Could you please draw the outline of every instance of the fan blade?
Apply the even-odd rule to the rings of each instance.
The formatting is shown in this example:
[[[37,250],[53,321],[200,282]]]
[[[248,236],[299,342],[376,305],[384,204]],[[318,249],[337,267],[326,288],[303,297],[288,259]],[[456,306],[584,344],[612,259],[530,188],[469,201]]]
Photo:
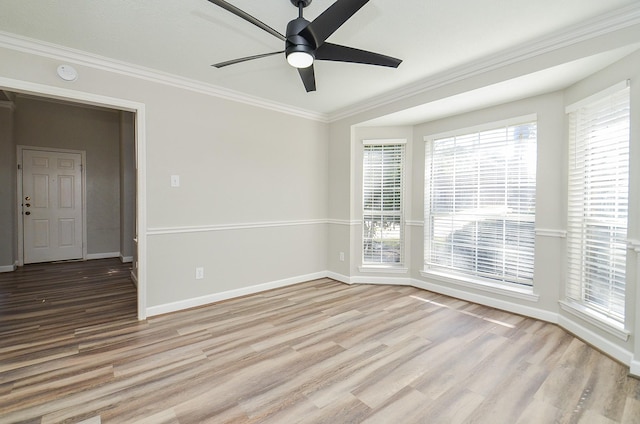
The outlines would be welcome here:
[[[232,13],[250,23],[256,26],[278,38],[283,41],[286,39],[284,35],[252,16],[240,9],[223,0],[207,0],[210,2]]]
[[[322,45],[327,38],[332,34],[345,22],[370,0],[338,0],[321,14],[312,22],[300,31],[299,35],[308,40],[313,42],[316,48]]]
[[[306,68],[298,68],[298,70],[304,85],[307,92],[315,91],[316,89],[314,69],[313,65]]]
[[[255,59],[257,59],[274,55],[284,53],[284,51],[276,51],[278,52],[273,52],[255,55],[236,59],[218,63],[211,65],[217,68],[221,68],[227,66]]]
[[[346,62],[358,63],[396,68],[401,64],[402,60],[388,56],[345,46],[328,43],[323,43],[315,52],[315,60],[322,60]]]

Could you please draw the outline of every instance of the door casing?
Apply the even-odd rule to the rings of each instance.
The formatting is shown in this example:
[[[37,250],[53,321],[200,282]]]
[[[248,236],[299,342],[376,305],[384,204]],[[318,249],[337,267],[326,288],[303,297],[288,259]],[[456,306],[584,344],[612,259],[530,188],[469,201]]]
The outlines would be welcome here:
[[[127,99],[111,97],[98,94],[27,81],[8,78],[0,76],[0,88],[23,93],[92,105],[109,107],[135,113],[135,153],[136,175],[136,233],[135,238],[137,250],[137,314],[139,320],[145,320],[147,316],[147,203],[146,195],[147,183],[146,148],[146,104]]]

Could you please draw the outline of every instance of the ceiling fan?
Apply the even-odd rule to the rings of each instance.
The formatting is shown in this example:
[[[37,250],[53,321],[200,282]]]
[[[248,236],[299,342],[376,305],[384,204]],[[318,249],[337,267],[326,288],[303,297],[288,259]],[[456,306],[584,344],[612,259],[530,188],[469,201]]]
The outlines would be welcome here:
[[[340,45],[324,42],[332,34],[354,14],[370,0],[337,0],[311,23],[303,17],[303,9],[310,4],[313,0],[289,0],[299,10],[298,18],[294,19],[287,24],[286,36],[240,9],[223,0],[207,0],[212,3],[230,12],[285,42],[285,50],[260,54],[217,63],[211,66],[219,68],[247,61],[284,53],[289,64],[297,69],[307,92],[315,91],[316,87],[314,69],[313,64],[314,60],[322,60],[357,63],[397,68],[402,60],[376,53]]]

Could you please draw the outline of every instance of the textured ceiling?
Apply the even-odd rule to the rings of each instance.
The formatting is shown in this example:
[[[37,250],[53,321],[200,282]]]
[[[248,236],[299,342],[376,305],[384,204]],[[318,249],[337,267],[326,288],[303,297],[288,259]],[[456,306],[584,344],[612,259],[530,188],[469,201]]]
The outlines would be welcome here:
[[[626,6],[637,4],[638,0],[407,0],[372,0],[330,37],[328,41],[398,57],[404,61],[398,69],[332,62],[316,62],[317,92],[306,93],[295,69],[288,66],[284,57],[279,55],[218,69],[209,65],[225,60],[283,49],[282,41],[205,0],[0,0],[0,31],[66,47],[179,76],[314,113],[331,114],[421,82],[431,77],[536,40]],[[283,33],[287,22],[298,15],[290,0],[227,0]],[[334,0],[314,0],[305,10],[305,18],[312,20],[331,4]],[[585,68],[577,66],[575,72]]]

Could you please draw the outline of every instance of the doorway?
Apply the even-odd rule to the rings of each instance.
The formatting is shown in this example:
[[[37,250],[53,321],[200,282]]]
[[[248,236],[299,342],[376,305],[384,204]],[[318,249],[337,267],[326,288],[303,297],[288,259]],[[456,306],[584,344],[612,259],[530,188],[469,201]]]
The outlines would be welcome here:
[[[7,79],[0,77],[0,90],[26,96],[38,97],[46,101],[72,104],[82,108],[106,108],[131,117],[131,123],[128,127],[131,133],[132,145],[129,160],[132,170],[128,180],[133,186],[133,205],[131,209],[133,217],[133,234],[131,238],[132,252],[125,257],[132,262],[133,271],[132,276],[136,284],[138,320],[146,319],[146,202],[143,195],[145,188],[145,142],[144,105],[139,103],[43,85]],[[71,223],[74,219],[64,218],[62,240],[58,237],[58,244],[69,245],[78,245],[70,238],[77,239],[77,228],[86,227],[88,221],[85,208],[85,216],[81,217],[81,227],[75,227]],[[54,224],[40,221],[39,234],[31,236],[38,246],[52,243],[56,236],[43,230]],[[99,259],[105,257],[112,257],[113,251],[93,253],[85,253],[87,244],[83,239],[81,259]],[[27,229],[22,221],[22,209],[19,214],[14,213],[13,222],[14,240],[18,239],[17,234],[18,229]],[[67,178],[57,192],[71,189],[74,178]],[[35,261],[62,260],[54,256],[40,257]],[[19,199],[17,191],[13,196],[17,205],[24,201],[22,194]],[[17,260],[19,255],[16,241],[14,255],[16,265],[22,265]],[[78,199],[68,195],[64,200],[67,204]],[[55,152],[63,149],[52,149],[48,146],[41,146],[45,150]],[[28,216],[33,217],[34,202],[25,202],[30,204],[31,212]],[[81,192],[81,202],[86,206],[86,196]],[[12,186],[17,187],[17,178],[15,173]],[[86,237],[87,232],[82,229],[79,232],[82,237]],[[94,203],[94,207],[101,208],[106,204]],[[86,161],[81,158],[81,165],[85,167]],[[47,178],[40,175],[40,183]],[[105,233],[114,232],[106,228]],[[18,154],[14,146],[14,155]],[[77,249],[72,256],[77,256]],[[88,191],[92,190],[88,183]],[[38,120],[33,124],[38,124]]]

